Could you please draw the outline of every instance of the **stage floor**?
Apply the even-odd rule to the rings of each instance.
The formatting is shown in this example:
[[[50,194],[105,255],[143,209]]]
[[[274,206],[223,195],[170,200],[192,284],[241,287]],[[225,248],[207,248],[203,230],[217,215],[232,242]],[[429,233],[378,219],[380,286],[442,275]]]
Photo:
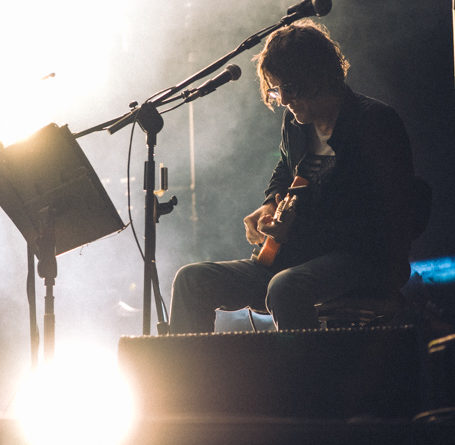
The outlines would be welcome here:
[[[415,424],[405,420],[387,420],[364,418],[346,420],[333,420],[329,419],[313,420],[293,418],[245,417],[214,417],[181,416],[175,417],[148,419],[142,420],[135,425],[120,445],[269,445],[291,445],[295,444],[316,445],[447,445],[455,443],[454,425]],[[0,445],[28,445],[15,419],[0,419]],[[63,437],[61,445],[66,443]]]

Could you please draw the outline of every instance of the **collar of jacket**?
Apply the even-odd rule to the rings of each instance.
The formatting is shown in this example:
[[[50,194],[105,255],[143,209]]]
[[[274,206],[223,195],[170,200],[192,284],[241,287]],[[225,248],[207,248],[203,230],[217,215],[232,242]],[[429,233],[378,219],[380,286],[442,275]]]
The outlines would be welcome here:
[[[355,94],[348,85],[345,85],[342,101],[339,114],[332,134],[327,142],[336,153],[338,148],[345,146],[347,142],[353,139],[358,118],[358,100]],[[303,128],[308,127],[313,124],[300,124],[293,118],[290,124]]]

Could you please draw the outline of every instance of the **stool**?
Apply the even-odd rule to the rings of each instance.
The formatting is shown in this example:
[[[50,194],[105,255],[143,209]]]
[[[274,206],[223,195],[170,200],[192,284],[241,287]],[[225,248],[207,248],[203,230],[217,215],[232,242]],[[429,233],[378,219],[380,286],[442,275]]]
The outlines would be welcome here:
[[[318,312],[318,318],[322,329],[327,329],[330,327],[359,327],[374,324],[390,323],[398,314],[404,310],[406,305],[405,298],[399,291],[389,292],[384,291],[380,292],[375,289],[361,289],[354,292],[326,302],[314,305]]]
[[[396,317],[406,309],[406,303],[405,298],[399,291],[389,292],[366,288],[358,290],[324,303],[315,304],[321,329],[355,327],[361,327],[369,325],[385,324],[393,322]],[[249,310],[249,321],[254,331],[257,331],[256,322],[260,320],[262,330],[276,330],[273,323],[272,316],[267,313]]]

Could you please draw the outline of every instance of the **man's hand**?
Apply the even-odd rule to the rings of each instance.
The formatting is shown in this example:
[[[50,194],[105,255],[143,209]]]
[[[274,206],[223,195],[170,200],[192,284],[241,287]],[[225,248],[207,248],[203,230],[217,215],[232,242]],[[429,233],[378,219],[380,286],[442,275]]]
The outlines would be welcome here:
[[[257,230],[261,233],[267,236],[273,238],[277,242],[281,244],[287,242],[289,228],[294,218],[289,219],[285,222],[275,221],[273,216],[267,215],[263,215],[258,221]]]
[[[272,201],[262,206],[249,215],[244,218],[244,222],[247,241],[251,244],[259,244],[264,242],[266,233],[261,231],[265,228],[272,223],[274,214],[278,204],[281,200],[280,196],[277,194],[275,198],[275,202]]]
[[[264,205],[263,205],[250,214],[244,218],[244,222],[246,234],[247,241],[251,244],[259,244],[263,242],[266,236],[258,231],[258,222],[260,218],[266,217],[272,219],[275,212],[276,206],[275,202],[272,201]]]

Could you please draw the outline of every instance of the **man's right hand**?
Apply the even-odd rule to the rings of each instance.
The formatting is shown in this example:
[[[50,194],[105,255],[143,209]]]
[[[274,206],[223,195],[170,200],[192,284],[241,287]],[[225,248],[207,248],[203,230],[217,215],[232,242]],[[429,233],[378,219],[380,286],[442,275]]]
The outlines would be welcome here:
[[[247,241],[251,244],[258,244],[263,243],[265,239],[265,234],[258,232],[258,223],[259,219],[265,216],[270,216],[272,219],[275,212],[277,206],[276,202],[272,201],[264,205],[263,205],[250,214],[244,218],[244,222],[246,234]]]

